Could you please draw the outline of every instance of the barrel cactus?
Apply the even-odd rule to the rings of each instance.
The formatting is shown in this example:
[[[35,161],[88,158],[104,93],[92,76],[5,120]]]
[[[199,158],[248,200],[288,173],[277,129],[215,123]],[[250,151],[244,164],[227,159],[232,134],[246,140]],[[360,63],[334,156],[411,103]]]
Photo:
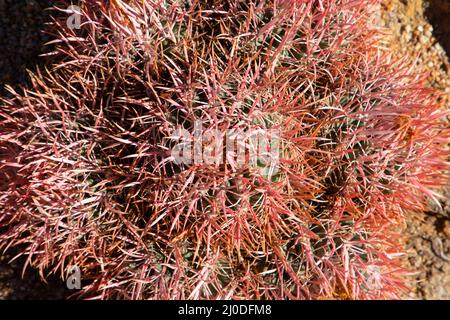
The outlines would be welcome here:
[[[400,256],[404,254],[401,230],[407,216],[425,209],[427,201],[436,199],[436,188],[446,183],[448,130],[434,92],[424,86],[424,76],[413,72],[408,60],[395,60],[388,50],[379,45],[380,33],[371,24],[372,8],[376,1],[220,0],[81,0],[79,8],[65,11],[80,21],[55,20],[52,26],[54,51],[50,65],[30,75],[32,86],[19,93],[10,88],[10,97],[1,99],[0,113],[0,248],[20,247],[28,264],[45,274],[60,273],[64,278],[69,267],[79,266],[82,279],[81,298],[128,299],[367,299],[398,298],[406,284]],[[60,9],[69,7],[69,1],[61,1]],[[266,136],[252,141],[255,132]]]

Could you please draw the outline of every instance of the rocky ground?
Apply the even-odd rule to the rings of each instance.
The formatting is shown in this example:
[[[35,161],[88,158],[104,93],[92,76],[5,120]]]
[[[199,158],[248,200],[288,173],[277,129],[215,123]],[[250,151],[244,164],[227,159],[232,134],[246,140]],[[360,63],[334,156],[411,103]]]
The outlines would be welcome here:
[[[385,0],[382,6],[382,26],[386,27],[387,40],[399,56],[411,55],[417,57],[416,66],[429,72],[428,82],[430,86],[441,89],[444,94],[441,99],[442,105],[450,108],[450,71],[448,57],[450,53],[450,0]],[[414,290],[404,298],[421,299],[450,299],[450,187],[443,192],[442,209],[435,205],[432,210],[410,220],[406,230],[409,253],[407,261],[409,268],[417,271],[410,277]],[[44,61],[38,57],[44,50],[44,44],[49,38],[39,30],[45,29],[45,24],[50,18],[44,8],[55,2],[51,0],[0,0],[0,95],[7,94],[4,85],[8,84],[16,87],[20,84],[27,84],[27,69],[34,69],[36,65]],[[15,253],[0,255],[0,299],[62,299],[68,297],[70,293],[63,282],[55,277],[49,278],[47,284],[41,281],[36,271],[28,269],[22,279],[23,258],[10,262]]]
[[[450,108],[450,66],[448,57],[450,56],[450,0],[387,0],[382,7],[382,25],[387,28],[387,41],[399,56],[407,55],[416,58],[416,67],[429,73],[428,82],[429,86],[440,89],[444,93],[440,101],[444,108]],[[407,245],[409,252],[407,259],[407,266],[412,270],[416,271],[411,277],[411,285],[414,290],[404,297],[414,299],[450,299],[450,188],[446,188],[442,193],[441,207],[432,204],[432,210],[410,220],[405,231],[408,241]]]

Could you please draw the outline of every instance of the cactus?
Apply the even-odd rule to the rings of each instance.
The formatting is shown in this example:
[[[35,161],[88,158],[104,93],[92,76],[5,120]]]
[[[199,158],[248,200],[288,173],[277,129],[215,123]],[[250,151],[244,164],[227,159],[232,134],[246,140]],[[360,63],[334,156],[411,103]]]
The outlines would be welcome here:
[[[52,65],[31,75],[32,86],[19,93],[10,88],[12,98],[3,98],[0,107],[0,249],[19,246],[28,258],[25,267],[39,268],[41,275],[66,272],[71,265],[80,267],[83,285],[77,296],[107,299],[368,299],[397,298],[407,288],[401,258],[404,252],[401,230],[407,216],[425,209],[428,199],[437,200],[436,188],[446,183],[448,130],[443,120],[446,114],[436,102],[437,93],[424,86],[425,75],[415,73],[407,59],[398,62],[386,49],[379,46],[380,32],[368,25],[374,1],[172,0],[161,1],[119,0],[81,0],[81,26],[74,28],[64,20],[55,20]],[[252,140],[243,138],[226,151],[223,133],[243,133],[245,137],[254,132],[277,132],[276,164],[251,157]],[[184,162],[174,157],[177,148],[183,149]],[[238,145],[245,148],[237,162]],[[196,128],[203,136],[203,140],[195,139]]]

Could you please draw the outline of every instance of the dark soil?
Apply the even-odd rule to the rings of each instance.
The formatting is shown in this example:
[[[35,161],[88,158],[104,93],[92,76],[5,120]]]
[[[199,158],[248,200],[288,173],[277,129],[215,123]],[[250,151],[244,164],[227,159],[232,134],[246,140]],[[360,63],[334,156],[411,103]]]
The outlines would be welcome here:
[[[14,252],[10,252],[6,255],[0,256],[0,300],[8,299],[9,300],[59,300],[64,299],[69,296],[72,292],[66,288],[65,283],[55,276],[47,278],[47,283],[42,280],[36,270],[28,268],[22,278],[22,272],[25,262],[25,258],[21,257],[11,262],[10,261],[18,251],[14,249]]]
[[[27,69],[35,70],[37,65],[44,61],[39,55],[46,52],[45,44],[50,39],[43,31],[50,20],[50,12],[43,9],[50,7],[56,1],[46,0],[0,0],[0,95],[6,95],[5,85],[10,85],[16,89],[21,85],[28,85]],[[22,269],[25,261],[22,257],[10,263],[9,262],[18,252],[12,251],[0,256],[0,299],[64,299],[69,293],[62,281],[54,277],[49,278],[47,283],[43,282],[36,270],[28,268],[22,280]]]
[[[0,0],[0,94],[5,94],[5,84],[16,86],[20,84],[27,84],[28,80],[27,69],[34,70],[37,64],[40,63],[39,55],[44,53],[45,48],[44,44],[49,41],[49,37],[43,32],[46,23],[50,21],[50,16],[49,11],[43,10],[53,4],[55,1],[47,0]]]

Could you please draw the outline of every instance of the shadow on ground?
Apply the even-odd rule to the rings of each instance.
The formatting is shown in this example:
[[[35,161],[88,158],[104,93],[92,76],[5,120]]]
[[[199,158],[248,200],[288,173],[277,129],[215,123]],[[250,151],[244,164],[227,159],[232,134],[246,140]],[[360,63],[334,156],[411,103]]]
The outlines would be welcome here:
[[[21,257],[11,262],[10,261],[17,253],[19,251],[15,250],[1,256],[0,257],[0,300],[59,300],[67,298],[67,297],[74,292],[68,290],[64,282],[55,276],[48,277],[46,284],[40,277],[37,270],[28,267],[23,277],[22,276],[22,269],[25,263],[25,257]]]
[[[450,58],[450,0],[429,0],[426,5],[425,14],[428,20],[433,27],[433,34],[439,42],[446,52]]]
[[[50,22],[50,11],[44,10],[57,2],[53,0],[0,0],[0,94],[5,95],[5,86],[8,85],[15,87],[28,84],[28,78],[27,69],[36,70],[36,65],[43,62],[39,55],[45,52],[46,48],[44,44],[49,41],[49,36],[44,33],[46,23]]]
[[[0,0],[0,96],[6,96],[5,85],[10,85],[16,89],[20,86],[29,84],[26,69],[35,70],[37,64],[41,65],[45,61],[38,56],[46,51],[45,43],[49,41],[49,37],[44,32],[46,23],[50,21],[50,12],[45,9],[57,2],[52,0]],[[29,268],[22,279],[22,270],[25,260],[21,258],[9,264],[9,260],[18,252],[12,251],[7,254],[0,255],[0,299],[12,299],[16,300],[31,299],[65,299],[70,292],[65,288],[65,284],[59,279],[52,277],[48,279],[48,284],[42,281],[37,271]]]

